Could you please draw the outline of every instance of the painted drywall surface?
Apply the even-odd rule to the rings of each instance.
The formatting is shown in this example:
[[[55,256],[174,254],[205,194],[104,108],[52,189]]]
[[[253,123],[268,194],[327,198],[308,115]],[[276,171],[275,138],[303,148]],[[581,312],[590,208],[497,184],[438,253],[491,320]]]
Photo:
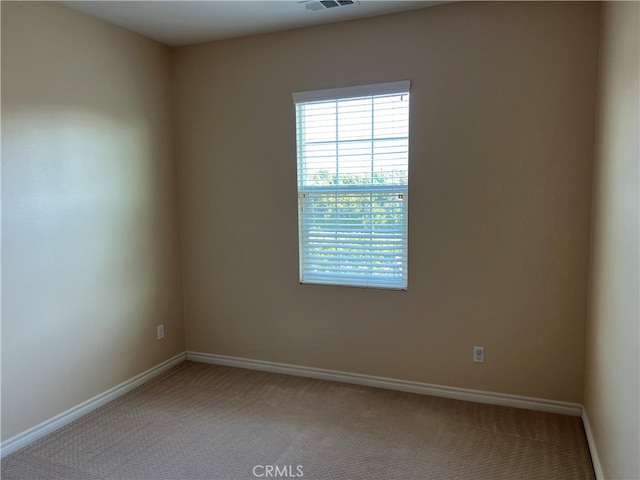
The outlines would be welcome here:
[[[171,60],[168,48],[53,3],[2,2],[2,440],[6,439],[92,397],[185,350],[177,226],[176,178],[172,137]],[[165,323],[165,340],[156,341],[155,324]]]
[[[606,2],[603,7],[601,38],[601,57],[595,178],[592,263],[586,365],[585,406],[603,472],[607,479],[640,479],[640,411],[640,324],[640,226],[640,138],[640,37],[639,32],[640,2]]]
[[[188,350],[251,358],[567,401],[582,401],[592,169],[600,5],[593,3],[477,3],[450,4],[402,14],[180,48],[176,54],[176,99],[187,342]],[[299,285],[298,262],[295,126],[291,92],[411,79],[409,266],[409,292]],[[472,364],[472,345],[486,346],[486,364]]]

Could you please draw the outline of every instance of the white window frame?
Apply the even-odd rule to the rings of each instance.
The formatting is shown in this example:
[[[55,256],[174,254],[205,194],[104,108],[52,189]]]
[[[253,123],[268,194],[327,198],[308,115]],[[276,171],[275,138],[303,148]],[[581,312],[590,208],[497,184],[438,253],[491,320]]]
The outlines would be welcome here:
[[[408,181],[409,129],[407,117],[406,135],[401,138],[406,149],[404,180],[400,183],[378,185],[372,182],[366,185],[308,185],[305,179],[307,164],[304,119],[305,105],[317,102],[336,102],[336,110],[340,100],[346,100],[383,97],[390,95],[409,95],[410,81],[395,82],[293,93],[296,115],[298,182],[298,217],[300,283],[402,290],[407,290],[408,284]],[[364,260],[366,254],[339,254],[341,240],[337,237],[348,237],[351,232],[339,231],[335,226],[334,257],[321,259],[327,264],[334,265],[335,273],[313,273],[317,260],[309,260],[314,257],[310,243],[319,242],[317,233],[315,239],[311,236],[312,228],[319,225],[308,219],[313,215],[305,211],[306,206],[315,205],[323,195],[327,196],[334,195],[337,212],[338,198],[358,199],[367,195],[382,199],[376,204],[370,199],[370,211],[375,204],[377,209],[382,201],[386,212],[394,212],[394,218],[400,218],[399,226],[394,226],[389,240],[394,247],[388,247],[389,244],[376,243],[384,240],[369,240],[369,255],[380,253],[384,263]],[[339,146],[342,142],[336,133],[336,165],[340,162]],[[367,233],[371,239],[381,231],[374,228],[372,219],[371,228]],[[381,140],[372,133],[369,141],[373,144]],[[406,111],[408,117],[410,108],[408,96]],[[340,223],[340,214],[336,214],[336,219],[333,223]],[[355,274],[348,273],[348,269],[359,272]],[[340,116],[336,112],[336,126]],[[375,155],[372,148],[372,166]],[[362,201],[358,206],[366,205],[366,201]],[[357,237],[363,237],[360,229]]]

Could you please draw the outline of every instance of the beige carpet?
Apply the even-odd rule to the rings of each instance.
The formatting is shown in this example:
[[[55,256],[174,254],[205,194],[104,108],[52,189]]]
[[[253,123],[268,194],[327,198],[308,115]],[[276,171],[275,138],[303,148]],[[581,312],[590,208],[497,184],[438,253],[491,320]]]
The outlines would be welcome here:
[[[580,418],[507,408],[247,370],[185,362],[147,384],[2,460],[2,479],[237,479],[273,478],[390,480],[397,479],[563,479],[594,479],[594,475]]]

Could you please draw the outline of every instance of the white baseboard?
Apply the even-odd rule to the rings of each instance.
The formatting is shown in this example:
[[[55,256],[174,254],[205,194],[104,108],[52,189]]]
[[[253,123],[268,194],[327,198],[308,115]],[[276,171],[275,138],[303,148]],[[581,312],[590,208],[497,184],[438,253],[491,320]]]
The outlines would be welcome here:
[[[145,383],[169,369],[185,360],[185,353],[181,353],[150,369],[106,391],[19,434],[5,441],[0,444],[1,458],[22,448],[44,436],[66,425],[130,391]]]
[[[604,479],[598,458],[586,413],[580,404],[460,388],[353,373],[235,357],[195,352],[188,352],[179,354],[156,366],[88,400],[5,441],[0,444],[0,456],[4,457],[18,450],[136,388],[185,360],[203,363],[250,369],[282,374],[367,386],[474,402],[534,410],[582,417],[597,479]]]
[[[605,480],[605,478],[599,458],[596,447],[595,441],[586,410],[583,406],[581,418],[583,423],[588,445],[596,477],[596,480]]]
[[[258,360],[188,351],[186,355],[188,360],[196,362],[264,371],[275,373],[333,381],[426,395],[442,397],[474,402],[533,410],[575,416],[582,416],[582,408],[580,404],[484,391],[445,386],[360,374]]]

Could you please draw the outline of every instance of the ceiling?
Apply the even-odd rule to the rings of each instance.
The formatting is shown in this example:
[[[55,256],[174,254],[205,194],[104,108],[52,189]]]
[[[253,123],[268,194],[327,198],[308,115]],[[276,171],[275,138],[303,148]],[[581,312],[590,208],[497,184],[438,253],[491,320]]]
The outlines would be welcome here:
[[[408,1],[356,0],[353,4],[326,9],[316,0],[301,1],[297,0],[268,0],[248,1],[242,0],[184,1],[102,1],[96,0],[74,1],[58,1],[69,7],[138,33],[170,46],[181,46],[223,39],[354,19],[428,7],[449,2],[414,0]],[[324,9],[317,11],[309,10],[306,5],[312,3],[312,7]]]

